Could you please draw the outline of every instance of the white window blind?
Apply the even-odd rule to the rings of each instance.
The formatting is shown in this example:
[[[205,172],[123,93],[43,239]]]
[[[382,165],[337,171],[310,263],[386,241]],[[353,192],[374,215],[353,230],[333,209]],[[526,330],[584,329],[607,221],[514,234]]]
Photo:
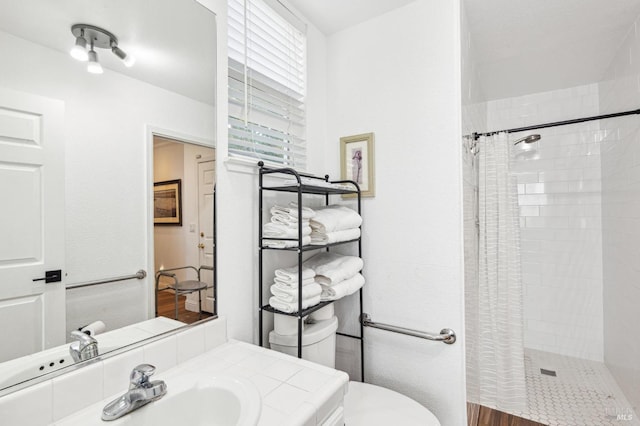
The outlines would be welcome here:
[[[305,170],[306,163],[305,122],[305,103],[306,72],[305,65],[306,35],[299,25],[294,25],[261,0],[228,0],[229,94],[229,155],[233,157],[248,157],[279,165]]]

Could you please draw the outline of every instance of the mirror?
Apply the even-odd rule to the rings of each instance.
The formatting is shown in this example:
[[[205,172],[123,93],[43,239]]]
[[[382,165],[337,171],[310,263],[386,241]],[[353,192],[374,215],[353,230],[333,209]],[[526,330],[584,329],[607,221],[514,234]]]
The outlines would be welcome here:
[[[0,190],[5,195],[0,223],[0,320],[4,324],[0,358],[0,390],[19,382],[57,370],[75,362],[69,357],[70,332],[89,326],[98,341],[100,354],[183,325],[183,321],[155,320],[154,203],[153,137],[166,137],[198,147],[215,148],[216,16],[194,0],[115,0],[91,2],[80,0],[26,0],[20,1],[0,0],[0,50],[4,59],[0,72]],[[92,41],[103,74],[87,73],[87,62],[79,62],[68,53],[77,41],[71,25],[82,23],[100,27],[114,36],[106,42],[86,28],[82,34]],[[190,244],[206,233],[192,217],[181,223]],[[135,58],[135,64],[128,68],[121,59]],[[164,267],[182,266],[182,258]]]

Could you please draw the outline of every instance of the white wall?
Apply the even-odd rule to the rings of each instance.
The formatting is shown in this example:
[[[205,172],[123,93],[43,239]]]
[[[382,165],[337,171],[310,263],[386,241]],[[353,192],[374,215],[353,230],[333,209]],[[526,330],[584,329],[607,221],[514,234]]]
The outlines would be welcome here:
[[[0,32],[0,50],[7,59],[0,68],[0,86],[62,100],[65,104],[66,180],[66,224],[65,231],[67,260],[66,283],[70,284],[116,276],[134,274],[138,269],[148,269],[148,200],[151,188],[147,186],[147,155],[146,124],[214,140],[213,107],[108,70],[102,75],[92,75],[66,53],[55,51]],[[146,319],[148,312],[148,290],[153,284],[153,274],[150,270],[147,280],[136,280],[68,291],[67,327],[74,328],[97,319],[105,321],[110,329]]]
[[[526,146],[522,143],[513,148],[512,170],[518,180],[518,200],[520,207],[521,253],[525,331],[525,347],[581,358],[602,361],[603,353],[602,273],[600,173],[600,136],[599,123],[591,122],[511,134],[512,140],[534,133],[540,134],[543,138],[535,144]],[[488,102],[488,126],[490,131],[598,115],[598,85],[593,84],[577,87]],[[525,152],[524,148],[533,148],[536,150]]]
[[[406,6],[330,36],[328,40],[328,136],[326,148],[326,165],[331,175],[339,175],[339,137],[374,131],[376,140],[376,196],[363,202],[363,253],[367,282],[364,289],[364,307],[375,321],[435,332],[445,327],[453,328],[459,336],[458,342],[451,346],[373,329],[366,329],[365,357],[367,381],[400,391],[430,408],[445,426],[465,424],[463,291],[462,202],[460,131],[460,66],[459,1],[419,0]]]
[[[629,117],[601,120],[601,128],[603,132],[602,151],[602,211],[603,245],[604,315],[604,359],[632,406],[640,408],[640,366],[638,362],[640,351],[640,323],[638,319],[638,307],[640,303],[640,269],[638,265],[640,249],[640,123],[637,114]],[[635,23],[611,64],[600,86],[600,109],[603,114],[636,109],[640,107],[638,80],[640,76],[640,48],[639,19]]]

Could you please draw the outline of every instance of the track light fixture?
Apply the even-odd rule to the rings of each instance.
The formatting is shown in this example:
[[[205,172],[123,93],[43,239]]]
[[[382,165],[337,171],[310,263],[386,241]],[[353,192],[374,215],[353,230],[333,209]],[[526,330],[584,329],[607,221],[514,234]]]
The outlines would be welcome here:
[[[72,34],[76,37],[75,44],[70,52],[71,56],[80,61],[88,61],[87,68],[88,73],[102,74],[103,70],[98,60],[98,56],[95,50],[97,48],[111,50],[127,67],[131,67],[135,62],[133,56],[126,53],[119,47],[117,38],[110,32],[96,26],[85,24],[76,24],[71,27]],[[88,51],[87,46],[91,46]]]

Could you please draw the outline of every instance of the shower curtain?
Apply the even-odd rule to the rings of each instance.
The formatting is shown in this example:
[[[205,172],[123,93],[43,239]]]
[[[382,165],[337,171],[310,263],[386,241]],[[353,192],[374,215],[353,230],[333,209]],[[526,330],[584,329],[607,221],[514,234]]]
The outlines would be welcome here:
[[[510,171],[510,145],[507,133],[482,138],[479,145],[478,190],[477,210],[479,227],[478,236],[478,279],[465,284],[466,314],[466,339],[467,391],[468,401],[509,412],[520,411],[526,406],[526,394],[524,360],[522,288],[520,258],[519,217],[517,199],[517,185]]]

